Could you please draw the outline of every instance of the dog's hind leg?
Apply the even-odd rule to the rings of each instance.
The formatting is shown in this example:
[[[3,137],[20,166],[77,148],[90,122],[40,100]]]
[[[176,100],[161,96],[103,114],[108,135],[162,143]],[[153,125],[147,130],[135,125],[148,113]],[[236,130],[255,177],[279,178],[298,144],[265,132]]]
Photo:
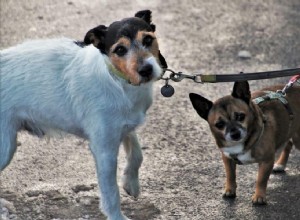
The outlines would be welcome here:
[[[143,159],[142,152],[138,140],[137,136],[135,132],[131,132],[133,133],[130,133],[124,138],[123,143],[126,154],[127,163],[124,172],[122,179],[123,181],[123,187],[126,192],[130,195],[134,197],[138,197],[140,191],[139,182],[139,169],[142,163]]]
[[[17,146],[16,144],[17,134],[17,130],[15,129],[13,124],[9,122],[8,118],[1,114],[0,129],[0,171],[2,171],[10,162],[13,156]]]
[[[284,171],[286,167],[286,165],[288,161],[289,155],[292,149],[293,143],[292,141],[288,141],[287,145],[286,146],[282,151],[279,157],[279,158],[276,162],[273,167],[273,172],[284,172]]]

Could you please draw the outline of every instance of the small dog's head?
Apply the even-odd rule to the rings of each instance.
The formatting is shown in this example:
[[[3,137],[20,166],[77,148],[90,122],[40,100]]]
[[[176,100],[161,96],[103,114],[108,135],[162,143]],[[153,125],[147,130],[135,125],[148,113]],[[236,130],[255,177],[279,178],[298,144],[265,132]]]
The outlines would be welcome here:
[[[88,31],[83,42],[86,44],[92,44],[100,50],[102,54],[104,54],[108,56],[112,65],[133,85],[137,85],[148,82],[159,77],[162,71],[162,68],[167,68],[167,64],[164,58],[160,53],[157,40],[155,34],[155,26],[151,20],[151,10],[144,10],[136,13],[134,17],[122,19],[124,20],[114,22],[108,27],[101,25]]]
[[[238,145],[244,143],[247,137],[249,128],[253,122],[255,116],[253,110],[254,112],[251,102],[251,95],[248,82],[244,81],[245,82],[236,82],[231,95],[223,97],[219,99],[214,103],[199,95],[191,93],[190,98],[193,106],[199,115],[204,119],[208,121],[211,130],[214,136],[219,147],[226,147]]]

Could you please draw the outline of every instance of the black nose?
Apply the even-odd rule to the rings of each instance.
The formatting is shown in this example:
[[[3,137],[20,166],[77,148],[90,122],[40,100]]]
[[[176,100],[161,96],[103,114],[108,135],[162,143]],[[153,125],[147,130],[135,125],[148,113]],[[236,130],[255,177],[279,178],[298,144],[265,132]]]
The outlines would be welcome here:
[[[146,77],[150,77],[148,76],[152,75],[153,67],[151,66],[153,65],[148,64],[141,66],[138,70],[138,72],[141,76]]]
[[[240,131],[236,128],[232,128],[230,131],[230,137],[233,138],[231,139],[236,141],[240,140],[241,136],[241,135]]]

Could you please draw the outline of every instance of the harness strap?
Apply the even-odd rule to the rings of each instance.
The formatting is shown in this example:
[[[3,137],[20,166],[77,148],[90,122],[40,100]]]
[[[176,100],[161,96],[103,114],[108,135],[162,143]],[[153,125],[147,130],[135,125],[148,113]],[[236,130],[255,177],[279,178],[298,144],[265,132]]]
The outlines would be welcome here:
[[[287,111],[288,112],[290,121],[292,121],[294,119],[294,115],[292,109],[289,104],[287,100],[283,94],[283,93],[279,91],[275,92],[271,91],[266,91],[267,94],[263,96],[259,97],[256,98],[252,100],[255,104],[259,105],[261,103],[265,101],[275,100],[279,100],[283,105]]]

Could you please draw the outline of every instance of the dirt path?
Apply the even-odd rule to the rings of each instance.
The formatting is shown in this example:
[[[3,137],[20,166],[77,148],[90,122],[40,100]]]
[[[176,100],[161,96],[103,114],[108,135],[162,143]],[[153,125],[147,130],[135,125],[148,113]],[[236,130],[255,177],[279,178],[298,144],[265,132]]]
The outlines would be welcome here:
[[[283,1],[275,0],[259,1],[238,0],[230,1],[214,0],[172,1],[145,1],[97,0],[93,1],[81,0],[48,0],[42,1],[1,0],[1,39],[0,48],[5,48],[29,39],[64,36],[76,39],[82,39],[87,30],[100,24],[108,24],[117,19],[134,15],[136,11],[147,8],[152,10],[162,51],[166,58],[170,67],[190,73],[196,71],[215,73],[231,73],[270,70],[300,66],[300,0],[291,0]],[[238,170],[238,196],[234,202],[224,201],[221,196],[224,182],[224,171],[220,156],[205,122],[196,115],[188,99],[188,92],[195,92],[214,99],[230,92],[232,84],[200,85],[187,81],[177,84],[173,82],[176,92],[171,99],[162,98],[159,91],[163,82],[158,82],[155,87],[155,102],[150,111],[146,124],[139,129],[139,136],[143,145],[144,161],[141,171],[142,194],[138,200],[134,200],[121,190],[122,206],[125,213],[134,219],[187,219],[300,219],[300,152],[293,151],[286,174],[280,175],[272,175],[269,184],[268,194],[269,204],[264,207],[252,207],[250,199],[253,192],[257,169],[257,165],[241,166]],[[98,192],[94,164],[86,142],[71,136],[61,139],[41,140],[22,133],[18,137],[20,145],[12,163],[0,176],[0,219],[28,220],[33,219],[105,219],[98,209]],[[253,81],[251,85],[254,90],[286,79]],[[251,59],[244,60],[237,57],[240,50],[247,50],[252,54]],[[124,154],[120,154],[120,173],[124,164]]]

